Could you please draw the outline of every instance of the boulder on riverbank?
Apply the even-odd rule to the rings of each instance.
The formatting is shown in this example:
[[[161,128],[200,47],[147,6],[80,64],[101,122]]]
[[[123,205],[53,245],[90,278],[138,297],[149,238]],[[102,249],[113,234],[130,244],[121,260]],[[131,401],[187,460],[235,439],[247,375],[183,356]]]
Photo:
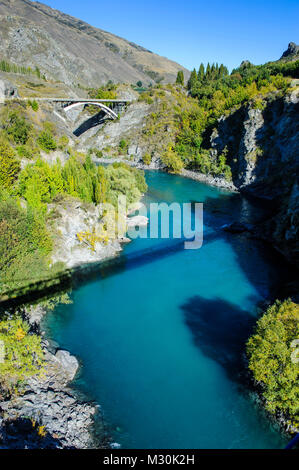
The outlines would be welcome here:
[[[140,227],[147,226],[147,225],[149,221],[148,217],[140,215],[136,216],[127,218],[127,227],[130,228],[138,226]]]
[[[72,356],[68,351],[64,350],[58,350],[55,355],[55,357],[59,362],[61,366],[64,370],[69,379],[69,381],[72,381],[75,377],[78,371],[79,367],[79,363],[75,356]]]
[[[21,394],[14,396],[7,400],[0,402],[0,448],[86,448],[97,447],[101,444],[95,442],[90,429],[94,422],[94,418],[98,411],[98,407],[91,403],[81,401],[67,385],[70,379],[74,378],[79,366],[77,359],[66,351],[60,350],[54,355],[45,349],[46,364],[43,376],[34,377],[29,380]]]

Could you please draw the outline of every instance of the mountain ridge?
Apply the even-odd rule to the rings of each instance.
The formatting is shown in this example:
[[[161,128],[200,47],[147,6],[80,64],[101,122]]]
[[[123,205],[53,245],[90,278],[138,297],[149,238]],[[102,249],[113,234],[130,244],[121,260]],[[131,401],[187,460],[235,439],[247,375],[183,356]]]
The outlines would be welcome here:
[[[33,67],[38,66],[49,79],[65,81],[68,85],[97,86],[108,81],[133,83],[139,80],[147,84],[158,81],[174,82],[178,71],[183,70],[186,80],[189,75],[189,71],[175,62],[160,56],[145,48],[111,33],[92,26],[81,20],[54,9],[39,2],[33,2],[29,0],[1,0],[0,5],[1,25],[0,36],[2,47],[1,57],[5,59],[9,59],[16,64]]]

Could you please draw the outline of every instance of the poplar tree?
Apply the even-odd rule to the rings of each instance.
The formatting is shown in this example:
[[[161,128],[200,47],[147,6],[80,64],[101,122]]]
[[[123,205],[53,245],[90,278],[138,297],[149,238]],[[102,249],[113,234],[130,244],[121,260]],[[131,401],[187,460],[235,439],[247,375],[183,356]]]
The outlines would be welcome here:
[[[184,76],[183,71],[178,71],[176,80],[176,84],[178,84],[184,86]]]

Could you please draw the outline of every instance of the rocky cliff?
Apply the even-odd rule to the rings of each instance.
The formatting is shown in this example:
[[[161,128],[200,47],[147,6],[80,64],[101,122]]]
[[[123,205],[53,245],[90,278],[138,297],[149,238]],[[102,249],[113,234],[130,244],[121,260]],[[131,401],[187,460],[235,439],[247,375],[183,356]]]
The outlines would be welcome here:
[[[268,239],[293,262],[297,262],[299,258],[299,197],[298,186],[299,164],[299,124],[298,120],[299,102],[299,92],[298,87],[283,97],[273,94],[267,97],[260,108],[256,108],[249,104],[240,108],[226,117],[220,119],[217,127],[211,135],[210,142],[213,154],[220,154],[226,146],[228,150],[228,160],[232,170],[234,185],[242,191],[272,201],[274,213],[273,217],[265,222],[258,228],[259,234]]]
[[[293,42],[290,42],[287,49],[282,55],[280,60],[285,59],[290,60],[294,60],[298,59],[299,55],[299,45],[297,45]]]
[[[53,9],[41,3],[28,0],[1,0],[0,5],[1,25],[0,33],[1,47],[0,58],[8,60],[14,64],[33,68],[37,66],[48,79],[59,80],[71,86],[79,84],[85,86],[96,87],[108,81],[134,83],[140,80],[146,84],[158,80],[169,82],[174,82],[178,71],[183,70],[187,79],[189,72],[178,64],[117,36],[102,30],[95,28],[80,20]]]

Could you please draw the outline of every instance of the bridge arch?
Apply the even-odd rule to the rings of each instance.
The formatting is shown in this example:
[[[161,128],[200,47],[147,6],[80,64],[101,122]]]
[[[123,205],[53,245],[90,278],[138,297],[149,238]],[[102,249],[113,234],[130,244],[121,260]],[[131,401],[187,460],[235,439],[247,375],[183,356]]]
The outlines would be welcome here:
[[[117,119],[118,117],[118,115],[110,108],[102,103],[90,101],[81,101],[83,102],[77,101],[79,102],[71,103],[64,107],[64,110],[67,111],[81,105],[90,105],[97,106],[100,108],[113,119]]]

